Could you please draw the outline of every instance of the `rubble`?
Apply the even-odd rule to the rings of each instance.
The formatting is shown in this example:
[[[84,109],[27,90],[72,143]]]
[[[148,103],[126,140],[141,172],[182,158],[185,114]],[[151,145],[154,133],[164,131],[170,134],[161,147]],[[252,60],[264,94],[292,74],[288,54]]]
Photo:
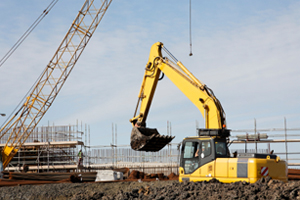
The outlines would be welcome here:
[[[108,183],[101,182],[87,183],[65,183],[38,185],[26,185],[11,187],[0,187],[0,199],[70,199],[74,200],[81,199],[135,199],[144,199],[148,200],[157,199],[300,199],[300,181],[290,181],[286,183],[266,177],[253,184],[245,182],[239,182],[227,184],[221,183],[215,179],[209,181],[197,182],[185,182],[181,183],[176,180],[137,181],[140,180],[110,182]]]

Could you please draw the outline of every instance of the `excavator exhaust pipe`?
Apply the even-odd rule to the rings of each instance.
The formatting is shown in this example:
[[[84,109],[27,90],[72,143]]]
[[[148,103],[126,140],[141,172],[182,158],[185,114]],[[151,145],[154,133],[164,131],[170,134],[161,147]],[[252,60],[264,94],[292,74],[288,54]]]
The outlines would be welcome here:
[[[147,128],[143,127],[133,127],[132,129],[131,136],[131,140],[130,144],[132,149],[138,151],[156,152],[162,149],[163,148],[173,140],[175,136],[160,135],[156,129]]]

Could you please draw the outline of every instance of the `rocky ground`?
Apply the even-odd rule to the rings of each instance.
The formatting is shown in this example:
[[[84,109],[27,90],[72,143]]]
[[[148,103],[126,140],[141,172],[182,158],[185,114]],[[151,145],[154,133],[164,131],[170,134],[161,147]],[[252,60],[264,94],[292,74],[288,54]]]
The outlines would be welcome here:
[[[188,182],[180,183],[176,180],[164,180],[147,182],[143,181],[104,183],[67,183],[36,185],[26,185],[10,187],[0,187],[0,199],[30,199],[69,199],[73,200],[86,199],[116,199],[120,200],[125,199],[155,199],[159,200],[168,199],[300,199],[300,181],[290,181],[286,183],[268,178],[263,178],[254,184],[249,184],[245,182],[240,182],[228,184],[221,183],[214,179],[208,182],[197,182],[199,183]]]

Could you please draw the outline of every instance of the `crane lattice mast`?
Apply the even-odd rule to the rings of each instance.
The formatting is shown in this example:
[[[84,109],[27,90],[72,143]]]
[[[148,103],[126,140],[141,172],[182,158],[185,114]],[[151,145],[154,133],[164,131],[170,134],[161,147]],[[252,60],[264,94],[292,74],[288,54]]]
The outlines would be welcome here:
[[[30,94],[15,114],[0,130],[0,139],[4,136],[8,136],[7,142],[2,152],[3,167],[5,168],[16,153],[32,132],[42,118],[53,102],[79,58],[103,17],[112,1],[113,0],[99,0],[95,2],[94,0],[86,0],[60,45],[49,63],[46,67]]]

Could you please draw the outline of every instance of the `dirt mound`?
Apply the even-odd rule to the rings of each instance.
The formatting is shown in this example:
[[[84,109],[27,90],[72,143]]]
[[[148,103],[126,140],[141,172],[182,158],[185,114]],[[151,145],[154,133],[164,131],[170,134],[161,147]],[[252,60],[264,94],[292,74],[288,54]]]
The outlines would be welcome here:
[[[156,173],[158,174],[153,173],[149,174],[145,174],[144,172],[140,172],[140,171],[133,170],[130,174],[127,180],[135,180],[140,179],[141,181],[150,180],[154,180],[152,179],[159,180],[168,180],[170,175],[172,178],[172,179],[169,180],[176,180],[176,175],[173,172],[172,174],[174,174],[174,175],[171,176],[172,175],[170,174],[167,178],[163,173]],[[178,177],[177,175],[177,179],[178,181]]]
[[[82,199],[148,199],[218,199],[300,199],[300,181],[291,181],[286,183],[268,178],[261,178],[258,182],[251,184],[244,182],[239,182],[228,184],[220,183],[218,180],[214,179],[208,182],[206,181],[194,183],[195,182],[186,182],[180,183],[177,181],[157,181],[145,182],[141,181],[125,182],[101,183],[102,182],[92,183],[65,183],[41,185],[27,185],[11,187],[0,187],[0,199],[69,199],[73,200]]]
[[[246,182],[239,182],[228,184],[220,183],[217,179],[213,179],[208,182],[206,181],[194,183],[195,182],[188,182],[180,183],[176,181],[161,187],[151,187],[149,186],[138,189],[134,189],[130,192],[120,191],[116,194],[112,196],[106,195],[101,199],[136,199],[134,198],[143,199],[300,199],[300,181],[285,183],[277,180],[273,180],[270,178],[263,178],[254,184],[250,184]]]
[[[130,174],[128,178],[128,180],[140,179],[144,179],[145,174],[144,173],[139,171],[133,170]]]
[[[179,176],[174,173],[171,173],[168,177],[169,180],[178,180]]]
[[[138,189],[134,189],[130,192],[126,192],[121,190],[116,194],[112,196],[107,195],[102,197],[105,199],[136,199],[134,198],[143,199],[240,199],[242,198],[249,199],[265,198],[270,195],[264,186],[269,186],[267,184],[272,181],[263,179],[256,184],[251,185],[245,182],[241,182],[229,184],[224,184],[215,179],[210,180],[212,181],[206,182],[207,181],[197,183],[191,182],[186,182],[182,183],[176,182],[172,182],[171,185],[167,185],[160,187],[149,187],[151,186],[143,187],[143,186]],[[282,186],[283,182],[273,182],[279,184]],[[265,191],[260,194],[261,190],[265,190]],[[280,194],[279,198],[284,197]],[[275,193],[273,191],[269,193]]]

